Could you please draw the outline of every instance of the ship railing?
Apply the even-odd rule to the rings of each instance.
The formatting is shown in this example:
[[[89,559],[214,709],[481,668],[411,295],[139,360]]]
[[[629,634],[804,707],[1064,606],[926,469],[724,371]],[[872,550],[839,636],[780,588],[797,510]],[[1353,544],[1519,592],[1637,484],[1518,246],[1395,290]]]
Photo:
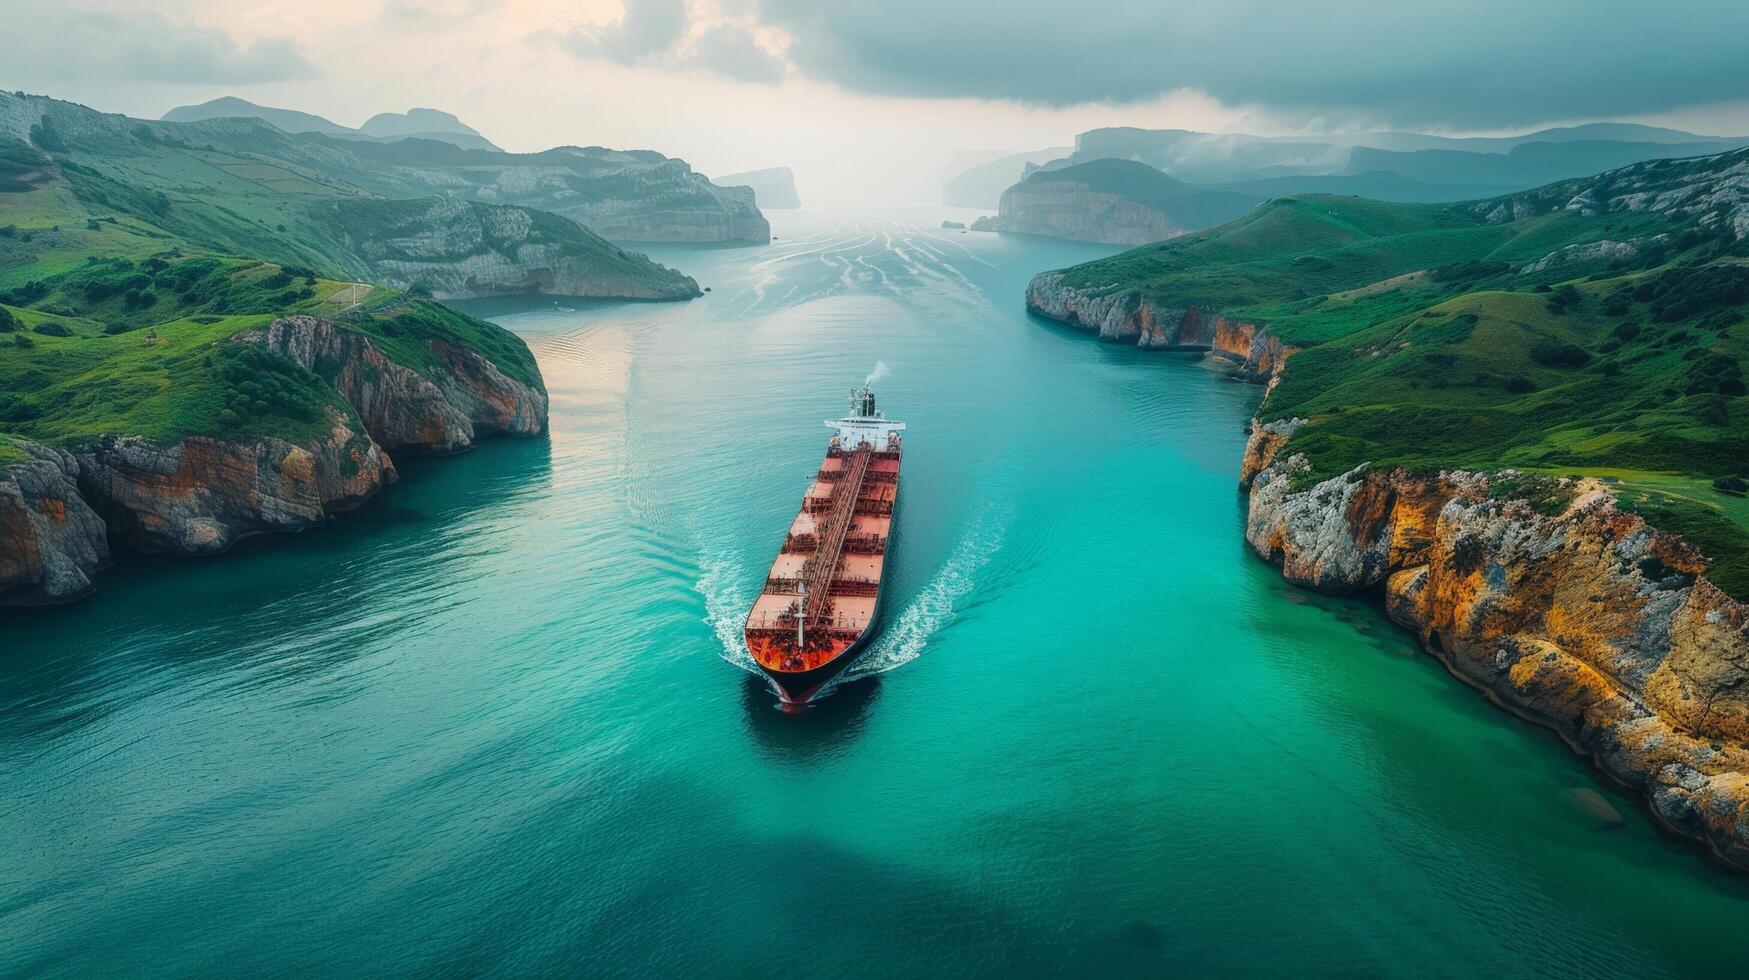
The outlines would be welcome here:
[[[830,482],[838,480],[843,474],[842,469],[834,469],[820,468],[816,474],[816,479],[821,481]]]
[[[890,515],[893,510],[893,501],[879,498],[859,498],[856,503],[855,514],[868,516],[879,516]]]
[[[831,594],[841,596],[871,596],[878,595],[879,587],[879,582],[872,580],[844,579],[835,579],[831,584]]]
[[[871,470],[865,476],[865,483],[874,484],[887,484],[896,483],[898,478],[898,473],[891,471],[885,471]]]
[[[847,536],[844,546],[845,553],[864,554],[884,554],[886,547],[886,537],[879,534],[858,534]]]
[[[763,594],[780,594],[795,595],[801,579],[794,577],[771,576],[766,579],[763,589]]]
[[[787,632],[794,635],[796,618],[792,605],[791,609],[775,613],[766,613],[749,618],[746,629],[753,632]]]
[[[745,632],[761,637],[778,639],[793,638],[795,634],[795,618],[793,614],[768,614],[751,619],[746,626]],[[865,619],[848,615],[832,616],[811,629],[810,638],[821,635],[841,639],[854,639],[866,629],[868,623]]]
[[[787,534],[782,549],[787,552],[804,551],[811,551],[816,549],[818,541],[816,535],[811,533]]]

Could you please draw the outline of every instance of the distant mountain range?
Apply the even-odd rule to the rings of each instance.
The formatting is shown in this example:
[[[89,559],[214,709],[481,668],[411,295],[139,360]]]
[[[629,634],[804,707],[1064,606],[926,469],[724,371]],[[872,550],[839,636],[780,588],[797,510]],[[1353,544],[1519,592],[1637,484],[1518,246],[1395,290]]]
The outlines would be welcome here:
[[[1003,155],[971,167],[945,182],[943,186],[943,202],[953,205],[976,208],[995,207],[1003,191],[1014,184],[1016,180],[1038,166],[1053,160],[1065,158],[1074,151],[1072,147],[1050,147],[1043,149]]]
[[[1602,123],[1537,131],[1516,136],[1458,138],[1396,131],[1313,137],[1269,137],[1131,128],[1096,129],[1080,134],[1071,153],[1037,165],[1036,154],[1019,154],[968,170],[943,185],[946,203],[1001,208],[1000,214],[973,227],[1132,245],[1147,227],[1180,235],[1234,218],[1220,207],[1209,212],[1215,219],[1200,223],[1187,203],[1197,192],[1246,196],[1255,202],[1285,195],[1316,193],[1356,196],[1397,203],[1438,203],[1492,197],[1650,160],[1711,155],[1749,145],[1749,137],[1716,137],[1636,124]],[[1147,167],[1173,183],[1174,214],[1155,208],[1165,185],[1130,170],[1101,170],[1102,185],[1074,201],[1064,197],[1060,180],[1052,197],[1040,197],[1045,184],[1034,183],[1040,172],[1071,172],[1082,177],[1095,173],[1081,168],[1103,160]],[[991,201],[990,188],[1005,170],[1011,185]]]
[[[1268,197],[1293,193],[1349,194],[1396,202],[1444,202],[1493,196],[1652,159],[1709,155],[1749,144],[1749,137],[1704,136],[1672,129],[1624,123],[1598,123],[1502,137],[1449,137],[1416,133],[1386,132],[1298,137],[1272,137],[1119,127],[1092,130],[1079,135],[1072,151],[1042,163],[1037,153],[1017,155],[967,170],[944,184],[943,201],[964,206],[995,207],[1001,190],[992,186],[1005,175],[1008,187],[1026,175],[1032,163],[1053,170],[1110,157],[1144,163],[1179,181]]]
[[[226,117],[183,123],[137,120],[51,99],[0,92],[0,156],[10,162],[11,178],[0,192],[0,225],[48,223],[27,241],[16,235],[0,247],[0,280],[48,278],[73,254],[131,259],[175,246],[302,267],[333,278],[420,289],[442,298],[537,292],[612,298],[685,298],[700,293],[692,279],[613,244],[573,218],[482,193],[451,194],[456,179],[430,169],[412,172],[363,154],[419,154],[433,151],[495,159],[511,155],[424,140],[377,144],[310,133],[292,135],[256,118]],[[594,204],[658,211],[668,202],[609,194],[595,184]],[[603,183],[626,182],[622,169],[606,165]]]
[[[162,116],[162,121],[191,122],[220,118],[251,118],[260,119],[288,133],[314,133],[341,138],[388,141],[416,138],[447,142],[466,149],[499,150],[497,146],[452,114],[428,108],[414,108],[405,113],[380,112],[357,129],[343,126],[320,116],[300,111],[261,106],[239,98],[227,96],[196,105],[176,107]]]
[[[432,195],[535,208],[568,217],[609,240],[624,242],[767,243],[770,230],[748,187],[717,187],[683,161],[651,151],[568,146],[528,154],[504,153],[450,114],[428,109],[376,115],[357,131],[307,113],[256,106],[242,100],[229,98],[170,111],[166,116],[206,126],[200,132],[228,150],[258,155],[285,169],[314,171],[321,183],[388,198],[413,199]]]

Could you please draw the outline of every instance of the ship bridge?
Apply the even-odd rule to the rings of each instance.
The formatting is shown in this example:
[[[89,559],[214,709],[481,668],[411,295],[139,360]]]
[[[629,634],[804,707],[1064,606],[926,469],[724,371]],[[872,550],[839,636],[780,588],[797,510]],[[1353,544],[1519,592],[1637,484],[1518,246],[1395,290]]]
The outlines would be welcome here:
[[[877,450],[895,447],[899,438],[898,433],[906,429],[905,423],[890,420],[876,408],[874,395],[871,389],[865,386],[853,390],[850,396],[852,411],[847,417],[825,420],[824,425],[834,431],[834,447],[847,451],[853,450],[864,443]]]

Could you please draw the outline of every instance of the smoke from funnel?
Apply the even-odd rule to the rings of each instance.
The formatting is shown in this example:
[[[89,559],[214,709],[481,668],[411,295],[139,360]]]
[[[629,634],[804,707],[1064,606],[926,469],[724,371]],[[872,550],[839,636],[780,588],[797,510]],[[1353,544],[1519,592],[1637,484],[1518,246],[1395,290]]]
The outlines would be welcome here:
[[[864,383],[864,387],[870,386],[877,381],[885,377],[890,372],[884,361],[877,361],[870,373],[866,377]]]

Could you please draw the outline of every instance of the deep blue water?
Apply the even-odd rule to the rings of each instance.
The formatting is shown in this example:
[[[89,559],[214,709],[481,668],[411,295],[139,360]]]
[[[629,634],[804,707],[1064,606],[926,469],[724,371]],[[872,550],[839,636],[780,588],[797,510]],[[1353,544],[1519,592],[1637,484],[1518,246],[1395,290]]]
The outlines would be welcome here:
[[[67,609],[0,613],[0,975],[485,973],[490,974],[1004,976],[1096,972],[1653,975],[1743,972],[1749,888],[1652,824],[1554,738],[1482,702],[1364,604],[1293,591],[1243,547],[1235,482],[1245,422],[1259,394],[1185,355],[1139,354],[1024,316],[1020,296],[1030,274],[1101,254],[1097,247],[934,230],[944,209],[878,219],[776,211],[770,248],[659,251],[713,291],[692,304],[489,303],[476,307],[529,340],[553,394],[550,439],[492,442],[459,459],[405,461],[402,481],[365,510],[305,536],[252,541],[220,561],[126,560],[91,601]],[[805,716],[784,716],[745,665],[735,632],[824,447],[821,422],[879,362],[882,407],[911,426],[883,637],[855,679]],[[1596,816],[1598,792],[1620,819]]]

